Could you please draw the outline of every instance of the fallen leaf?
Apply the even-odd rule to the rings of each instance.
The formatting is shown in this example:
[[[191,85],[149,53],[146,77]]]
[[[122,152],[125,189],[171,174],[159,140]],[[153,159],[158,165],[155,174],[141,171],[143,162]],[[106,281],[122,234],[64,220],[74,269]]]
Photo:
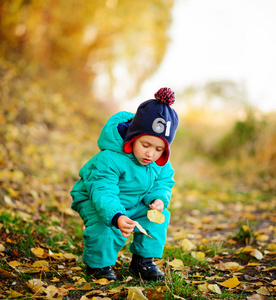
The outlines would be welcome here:
[[[60,279],[56,278],[58,277],[53,277],[53,279],[49,281],[54,282],[60,282]]]
[[[55,298],[61,299],[68,294],[68,290],[67,290],[63,288],[58,288],[52,285],[48,286],[45,290],[46,296],[46,298],[50,299],[54,298],[57,299]]]
[[[44,260],[39,260],[41,261],[36,261],[31,265],[36,268],[41,268],[43,272],[44,271],[46,272],[49,271],[48,266],[49,268],[49,264],[48,262]]]
[[[148,210],[147,215],[148,219],[152,222],[156,223],[161,224],[165,221],[165,216],[157,210],[155,209],[151,209],[153,210]]]
[[[215,293],[220,294],[222,293],[218,285],[216,284],[209,284],[208,287],[209,290]]]
[[[248,299],[246,300],[267,300],[267,297],[263,295],[255,294],[246,298]]]
[[[39,279],[32,279],[27,282],[27,286],[31,289],[33,293],[37,294],[41,294],[45,292],[45,286],[44,288],[45,283]]]
[[[143,229],[143,228],[136,220],[135,224],[136,222],[136,227],[144,234],[149,237],[151,238],[153,237],[149,236],[145,229]]]
[[[233,277],[223,282],[219,283],[221,285],[225,287],[232,288],[233,288],[237,287],[240,283],[240,282],[237,277]]]
[[[180,259],[174,259],[174,260],[168,263],[168,264],[174,268],[176,270],[182,270],[184,269],[184,265],[182,260]]]
[[[199,260],[203,260],[205,257],[205,253],[200,251],[198,252],[192,252],[191,255],[195,258]]]
[[[147,298],[145,297],[140,289],[136,287],[131,287],[128,289],[128,293],[127,298],[129,300],[147,300]]]
[[[226,262],[224,263],[220,261],[219,265],[215,265],[215,267],[218,269],[216,270],[225,271],[233,271],[240,270],[242,268],[238,263],[234,262]]]
[[[71,253],[67,253],[63,254],[64,258],[68,260],[72,260],[76,259],[77,256]]]
[[[27,264],[25,265],[21,265],[17,267],[18,271],[19,271],[25,274],[29,274],[40,273],[42,271],[41,268],[39,268],[33,267]]]
[[[2,277],[9,278],[17,278],[17,275],[14,274],[0,268],[0,274]]]
[[[269,290],[265,287],[261,287],[257,290],[256,291],[257,293],[261,295],[270,295],[270,294]]]
[[[263,259],[263,255],[259,250],[255,249],[253,249],[250,253],[250,255],[258,259],[259,260]]]
[[[8,263],[11,267],[16,268],[16,267],[21,265],[23,264],[17,261],[11,261]]]
[[[183,239],[180,245],[184,251],[189,251],[197,247],[188,239]]]
[[[158,289],[146,289],[146,294],[148,299],[155,300],[164,300],[165,298],[164,293],[161,291],[156,290]]]
[[[109,281],[109,280],[105,278],[101,278],[95,281],[96,284],[104,285],[107,285],[112,282],[114,281],[112,280]]]
[[[260,234],[262,235],[258,235],[256,238],[256,240],[261,241],[263,241],[264,242],[269,240],[269,236],[264,234]]]
[[[199,284],[198,287],[199,291],[206,293],[209,291],[208,287],[208,283],[203,283],[205,284]]]
[[[31,248],[31,252],[35,255],[40,258],[43,258],[44,256],[44,249],[43,249],[39,247],[35,248]]]
[[[60,253],[53,253],[49,248],[49,257],[53,258],[57,260],[59,260],[63,258],[64,257],[63,253],[59,252]]]
[[[11,289],[7,291],[7,294],[9,294],[8,298],[11,299],[9,298],[17,299],[23,297],[25,297],[20,293]]]
[[[78,290],[91,290],[93,288],[90,283],[85,283],[83,286],[79,287],[78,286]]]

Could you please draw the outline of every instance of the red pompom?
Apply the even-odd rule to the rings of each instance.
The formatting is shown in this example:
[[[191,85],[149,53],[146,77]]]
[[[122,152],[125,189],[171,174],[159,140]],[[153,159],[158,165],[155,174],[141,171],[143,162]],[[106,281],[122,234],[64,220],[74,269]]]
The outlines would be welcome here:
[[[172,105],[175,101],[174,92],[169,88],[160,88],[154,95],[156,100],[165,104]]]

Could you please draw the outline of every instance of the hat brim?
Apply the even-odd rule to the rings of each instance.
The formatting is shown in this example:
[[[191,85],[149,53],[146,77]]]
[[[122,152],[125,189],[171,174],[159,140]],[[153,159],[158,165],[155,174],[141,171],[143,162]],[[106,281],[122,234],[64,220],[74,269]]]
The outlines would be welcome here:
[[[163,137],[155,136],[162,139],[165,143],[165,149],[163,153],[159,159],[155,161],[156,164],[160,166],[163,166],[168,162],[170,154],[169,144],[168,144],[167,140],[162,138]],[[129,141],[124,143],[123,148],[124,152],[128,154],[133,152],[133,142],[138,138],[147,134],[142,134],[137,136],[136,136],[132,139]],[[156,135],[151,135],[154,136]]]

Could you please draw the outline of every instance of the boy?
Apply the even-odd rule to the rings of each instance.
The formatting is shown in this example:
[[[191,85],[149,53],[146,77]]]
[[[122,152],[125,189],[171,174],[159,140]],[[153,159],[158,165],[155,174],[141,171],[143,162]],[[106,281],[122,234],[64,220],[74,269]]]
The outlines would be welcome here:
[[[124,245],[128,236],[134,231],[134,238],[130,250],[133,254],[130,269],[134,274],[145,280],[158,280],[163,279],[164,275],[153,262],[153,257],[161,258],[166,238],[166,232],[169,222],[170,214],[167,208],[171,195],[171,189],[174,184],[173,176],[174,172],[168,160],[170,153],[169,145],[173,141],[178,124],[178,115],[170,106],[174,101],[174,94],[169,88],[161,88],[155,95],[155,99],[151,99],[140,104],[135,115],[131,113],[123,111],[112,116],[103,128],[98,141],[100,152],[87,162],[81,169],[79,174],[81,179],[75,183],[71,193],[73,199],[72,208],[79,213],[85,224],[85,230],[83,234],[85,241],[83,260],[87,267],[87,273],[97,278],[105,278],[109,280],[118,280],[111,267],[115,264],[119,251]],[[156,209],[165,216],[165,222],[161,224],[150,222],[147,216],[148,209]],[[139,222],[152,238],[147,237],[135,227],[135,221]]]

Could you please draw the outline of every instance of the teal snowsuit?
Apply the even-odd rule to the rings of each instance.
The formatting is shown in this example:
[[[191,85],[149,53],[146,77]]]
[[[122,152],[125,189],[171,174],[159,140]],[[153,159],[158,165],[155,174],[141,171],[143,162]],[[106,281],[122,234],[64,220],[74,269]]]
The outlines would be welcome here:
[[[119,252],[126,242],[120,230],[111,224],[113,216],[119,212],[140,223],[152,238],[150,238],[143,234],[135,227],[133,243],[130,248],[131,252],[144,257],[162,257],[163,250],[166,239],[166,232],[169,222],[170,214],[167,208],[171,195],[171,189],[174,184],[173,176],[174,172],[169,161],[165,166],[158,166],[155,162],[148,165],[141,165],[132,154],[126,154],[123,150],[123,139],[117,129],[118,124],[132,120],[134,114],[123,111],[112,116],[107,122],[102,131],[98,140],[98,145],[101,151],[86,163],[81,169],[79,175],[81,179],[75,183],[71,193],[73,199],[72,208],[79,213],[85,224],[85,230],[83,234],[85,241],[83,256],[83,261],[92,268],[101,268],[115,264]],[[147,217],[148,206],[156,199],[161,199],[164,204],[164,210],[165,222],[161,224],[151,222]]]

